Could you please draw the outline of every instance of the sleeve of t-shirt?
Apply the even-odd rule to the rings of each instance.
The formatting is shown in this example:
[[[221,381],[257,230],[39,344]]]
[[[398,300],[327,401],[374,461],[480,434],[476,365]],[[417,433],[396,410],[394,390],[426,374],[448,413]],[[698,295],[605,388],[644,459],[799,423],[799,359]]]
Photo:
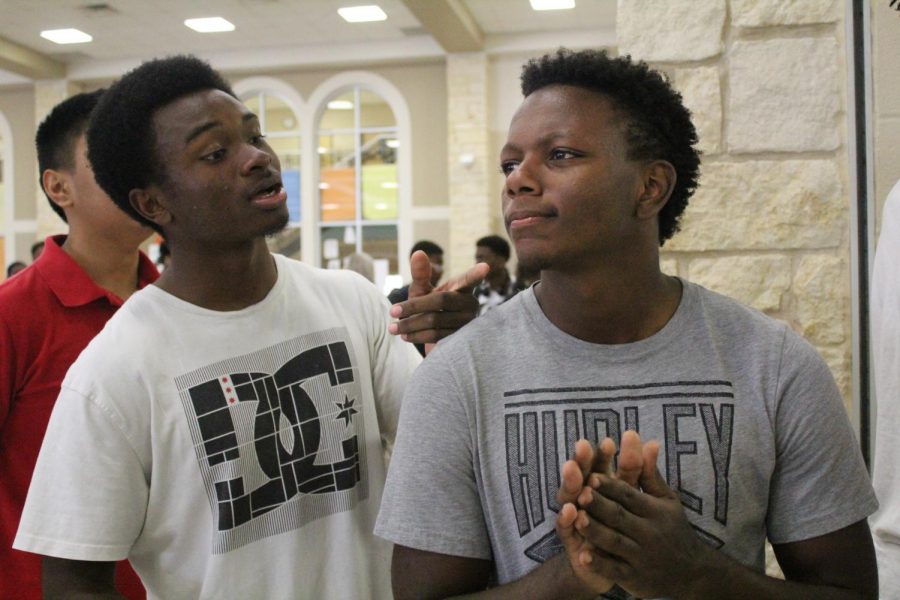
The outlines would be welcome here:
[[[413,372],[422,360],[413,344],[404,341],[398,336],[391,335],[387,330],[391,320],[388,312],[390,307],[386,299],[372,285],[366,284],[370,310],[369,327],[369,338],[372,342],[371,357],[372,362],[373,384],[378,420],[383,443],[389,448],[393,443],[396,433],[402,399],[407,385]]]
[[[54,408],[38,459],[17,535],[13,547],[17,549],[55,557],[77,560],[113,561],[125,559],[144,522],[149,490],[147,472],[117,422],[117,415],[101,406],[94,400],[64,386]]]
[[[386,486],[375,530],[376,535],[404,546],[443,554],[490,560],[492,553],[475,476],[473,430],[464,407],[463,394],[444,353],[438,351],[419,367],[408,387],[401,412],[397,441],[389,468]]]
[[[877,503],[855,434],[852,429],[837,386],[826,364],[811,346],[794,334],[787,332],[782,353],[775,426],[776,446],[776,467],[772,477],[767,522],[769,540],[775,544],[799,541],[830,533],[864,519],[877,508]]]

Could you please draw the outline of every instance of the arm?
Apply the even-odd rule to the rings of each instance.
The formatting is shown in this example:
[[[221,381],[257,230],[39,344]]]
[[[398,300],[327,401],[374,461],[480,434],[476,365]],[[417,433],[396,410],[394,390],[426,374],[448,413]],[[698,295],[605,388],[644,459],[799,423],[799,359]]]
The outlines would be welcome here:
[[[478,303],[471,293],[472,289],[485,277],[489,269],[488,264],[478,263],[463,275],[452,279],[436,288],[432,288],[430,281],[431,265],[425,252],[417,251],[410,259],[412,282],[409,287],[409,300],[392,306],[390,315],[400,320],[390,325],[389,332],[395,335],[401,335],[405,341],[416,343],[434,343],[453,333],[476,317],[478,313]]]
[[[115,591],[114,582],[115,562],[77,561],[44,556],[42,564],[42,575],[43,597],[48,600],[83,600],[94,599],[98,600],[123,598]]]
[[[598,489],[579,496],[579,503],[586,509],[580,512],[576,528],[592,544],[603,552],[606,560],[593,560],[596,571],[617,582],[632,594],[643,597],[669,596],[687,599],[717,597],[738,600],[763,598],[793,600],[801,599],[838,600],[877,598],[877,574],[870,533],[865,520],[816,538],[776,546],[776,554],[788,580],[782,581],[751,570],[704,543],[694,534],[677,494],[668,486],[656,470],[651,479],[641,478],[642,493],[610,477],[600,476]]]

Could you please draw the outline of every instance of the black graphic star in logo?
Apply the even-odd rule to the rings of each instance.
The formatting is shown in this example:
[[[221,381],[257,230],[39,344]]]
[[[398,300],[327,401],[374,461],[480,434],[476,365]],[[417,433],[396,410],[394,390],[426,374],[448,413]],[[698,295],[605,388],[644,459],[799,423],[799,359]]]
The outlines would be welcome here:
[[[336,403],[336,406],[341,409],[336,418],[337,419],[345,419],[345,426],[348,426],[352,420],[352,415],[359,412],[353,408],[354,400],[350,400],[345,394],[345,401],[342,403]]]

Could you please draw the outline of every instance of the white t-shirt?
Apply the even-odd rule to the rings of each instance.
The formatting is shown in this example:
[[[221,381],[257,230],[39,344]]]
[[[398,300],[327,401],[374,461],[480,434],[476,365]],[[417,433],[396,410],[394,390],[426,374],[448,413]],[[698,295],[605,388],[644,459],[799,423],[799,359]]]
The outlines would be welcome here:
[[[263,301],[237,312],[215,312],[187,303],[153,286],[135,294],[75,362],[64,381],[45,438],[16,541],[17,549],[69,559],[107,561],[129,558],[147,588],[149,598],[390,598],[390,545],[371,536],[385,478],[381,437],[393,437],[405,384],[420,358],[412,345],[388,334],[387,301],[364,278],[347,271],[323,271],[276,255],[278,281]]]
[[[900,181],[891,190],[883,210],[882,225],[875,258],[871,292],[871,317],[877,409],[873,482],[880,504],[880,510],[870,519],[879,567],[880,597],[887,599],[900,598],[900,466],[897,461],[900,456],[900,265]]]

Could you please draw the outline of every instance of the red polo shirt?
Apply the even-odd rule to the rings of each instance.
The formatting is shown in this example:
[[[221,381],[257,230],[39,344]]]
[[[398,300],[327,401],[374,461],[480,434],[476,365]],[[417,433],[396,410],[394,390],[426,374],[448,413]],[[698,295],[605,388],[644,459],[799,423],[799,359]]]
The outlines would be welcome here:
[[[73,259],[60,248],[66,236],[47,237],[45,249],[35,263],[0,285],[0,598],[41,599],[41,556],[11,549],[18,526],[33,471],[52,409],[58,395],[61,383],[70,365],[122,304],[122,300],[110,292],[97,286]],[[118,588],[130,598],[144,597],[143,588],[130,567],[125,573],[120,569],[117,575]],[[151,283],[159,276],[150,259],[141,254],[139,268],[139,288]]]

